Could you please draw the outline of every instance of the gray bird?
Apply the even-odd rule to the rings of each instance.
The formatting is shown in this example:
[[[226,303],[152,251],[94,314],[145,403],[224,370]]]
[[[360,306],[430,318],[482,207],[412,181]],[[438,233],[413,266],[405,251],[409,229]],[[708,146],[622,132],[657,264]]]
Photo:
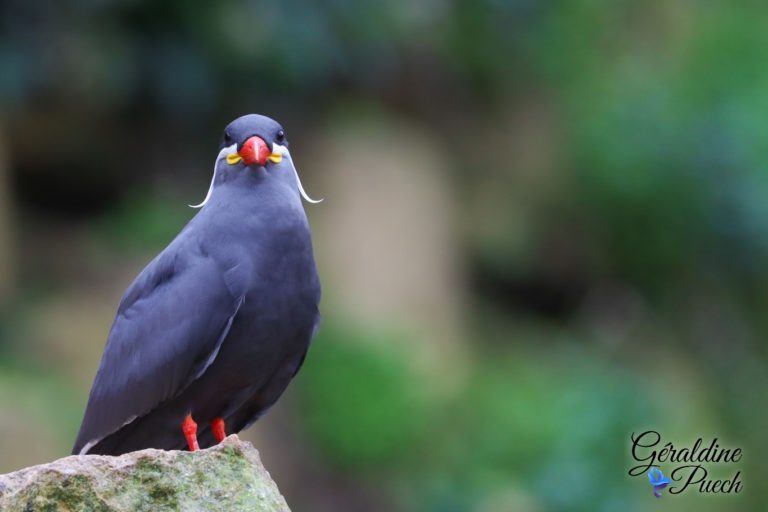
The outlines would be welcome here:
[[[300,198],[307,198],[294,167],[283,127],[268,117],[252,114],[238,118],[226,127],[214,169],[213,179],[200,211],[162,252],[140,274],[123,295],[93,384],[73,452],[116,455],[145,448],[177,449],[207,447],[249,426],[276,402],[300,368],[319,322],[320,287],[313,256],[310,229]]]

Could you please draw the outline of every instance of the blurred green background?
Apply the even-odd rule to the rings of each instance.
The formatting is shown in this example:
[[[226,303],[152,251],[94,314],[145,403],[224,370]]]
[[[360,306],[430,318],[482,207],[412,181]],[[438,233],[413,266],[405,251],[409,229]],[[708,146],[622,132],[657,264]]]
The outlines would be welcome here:
[[[5,0],[0,3],[0,473],[68,454],[120,295],[140,269],[179,231],[207,190],[221,129],[237,115],[254,111],[276,117],[285,127],[306,189],[325,202],[308,207],[324,289],[322,309],[325,320],[305,365],[281,402],[245,435],[255,443],[294,511],[639,511],[643,510],[764,511],[768,505],[768,406],[768,29],[768,4],[763,2],[677,1],[394,0],[261,1]],[[629,478],[631,433],[652,428],[677,445],[714,437],[745,450],[741,464],[714,469],[721,478],[741,469],[745,489],[739,496],[705,496],[693,491],[655,501],[645,477]]]

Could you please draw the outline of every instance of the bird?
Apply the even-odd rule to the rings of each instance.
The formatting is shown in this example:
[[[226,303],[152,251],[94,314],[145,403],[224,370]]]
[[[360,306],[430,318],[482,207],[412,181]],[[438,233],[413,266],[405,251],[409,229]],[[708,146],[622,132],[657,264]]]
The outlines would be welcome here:
[[[319,326],[320,283],[314,259],[311,232],[301,198],[314,203],[304,190],[292,159],[285,130],[277,121],[259,114],[247,114],[232,121],[224,130],[208,192],[197,213],[171,242],[143,269],[122,296],[92,386],[72,454],[118,455],[146,448],[195,451],[221,442],[227,435],[247,428],[274,405],[303,364],[309,345]]]

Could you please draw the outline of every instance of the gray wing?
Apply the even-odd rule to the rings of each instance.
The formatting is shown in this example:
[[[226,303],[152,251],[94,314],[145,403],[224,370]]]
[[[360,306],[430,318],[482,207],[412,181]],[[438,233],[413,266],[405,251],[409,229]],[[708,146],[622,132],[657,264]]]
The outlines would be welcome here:
[[[243,295],[233,294],[226,283],[232,277],[223,272],[215,261],[197,251],[180,250],[172,244],[143,271],[127,290],[119,306],[89,398],[84,418],[72,453],[79,453],[136,418],[145,415],[161,403],[179,394],[213,362],[238,310],[244,299]]]

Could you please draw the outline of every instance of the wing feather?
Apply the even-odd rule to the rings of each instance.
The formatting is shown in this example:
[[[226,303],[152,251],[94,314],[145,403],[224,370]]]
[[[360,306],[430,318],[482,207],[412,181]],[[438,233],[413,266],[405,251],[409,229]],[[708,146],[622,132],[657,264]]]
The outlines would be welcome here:
[[[72,453],[78,453],[119,429],[131,420],[146,414],[163,402],[176,396],[205,371],[215,358],[245,297],[235,296],[225,282],[225,274],[215,261],[199,251],[182,251],[172,245],[151,262],[126,291],[117,312],[89,398],[83,422]]]

